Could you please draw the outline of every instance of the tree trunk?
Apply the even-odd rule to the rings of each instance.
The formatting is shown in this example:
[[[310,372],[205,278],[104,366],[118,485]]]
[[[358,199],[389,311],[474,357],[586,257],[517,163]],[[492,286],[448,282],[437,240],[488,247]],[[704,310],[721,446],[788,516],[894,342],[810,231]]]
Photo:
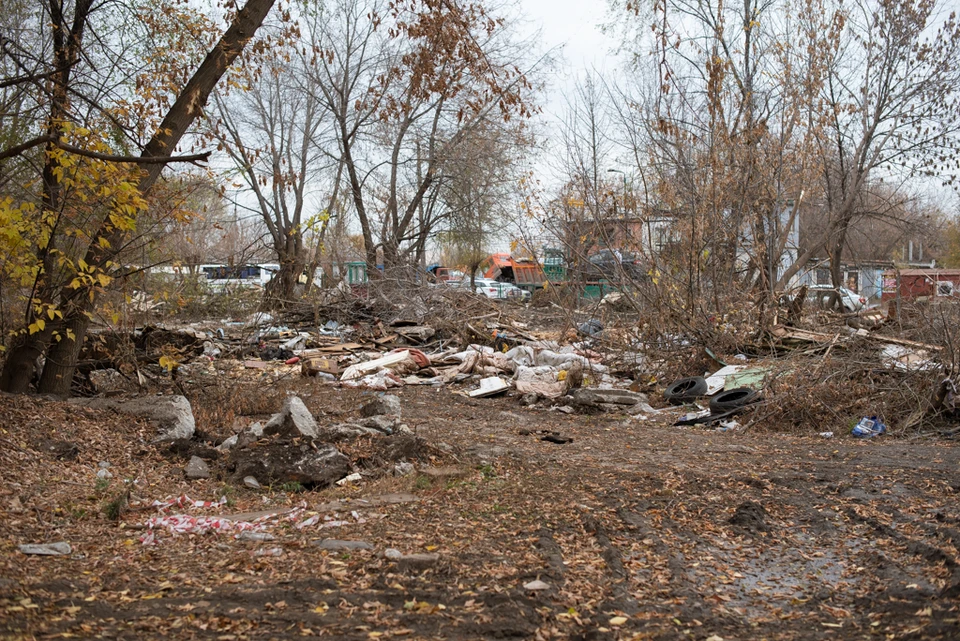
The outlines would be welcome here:
[[[276,0],[249,0],[236,16],[233,22],[190,79],[141,154],[142,158],[170,157],[187,130],[201,113],[217,83],[256,32]],[[64,331],[60,341],[51,351],[50,365],[52,373],[41,376],[40,393],[68,394],[76,366],[76,360],[89,323],[87,312],[94,302],[96,289],[83,287],[63,297],[77,301],[76,305],[65,311],[61,327],[73,329],[75,336],[73,340],[66,337]],[[123,246],[124,230],[109,227],[110,221],[106,218],[92,238],[106,238],[108,250],[95,243],[91,244],[86,257],[86,263],[102,268],[116,255],[116,251]],[[164,164],[149,163],[138,187],[145,194],[159,179]],[[17,355],[16,362],[23,362],[24,357]]]
[[[42,332],[37,334],[20,336],[16,339],[7,356],[0,378],[0,389],[10,393],[26,393],[36,373],[36,361],[44,353],[50,332]]]
[[[73,68],[78,60],[93,0],[81,0],[75,4],[72,26],[68,26],[61,4],[51,0],[49,6],[54,47],[53,62],[58,71],[51,76],[51,103],[47,131],[48,135],[59,136],[64,122],[68,119],[70,99],[69,86]],[[54,324],[51,319],[43,330],[15,342],[8,354],[0,374],[0,389],[14,393],[26,393],[35,374],[37,358],[45,352],[54,333]],[[60,163],[55,154],[55,144],[47,143],[42,172],[43,195],[42,206],[46,211],[61,212],[61,187],[58,175]],[[56,264],[53,255],[55,224],[48,246],[40,250],[38,256],[42,266],[31,298],[49,305],[57,303],[55,296],[58,286],[53,277]],[[30,300],[25,328],[33,322],[33,300]]]
[[[61,339],[50,346],[38,386],[39,392],[65,398],[70,395],[72,382],[83,343],[83,339],[89,326],[90,320],[86,314],[71,314],[63,327],[72,332],[76,339],[71,341],[64,335]]]

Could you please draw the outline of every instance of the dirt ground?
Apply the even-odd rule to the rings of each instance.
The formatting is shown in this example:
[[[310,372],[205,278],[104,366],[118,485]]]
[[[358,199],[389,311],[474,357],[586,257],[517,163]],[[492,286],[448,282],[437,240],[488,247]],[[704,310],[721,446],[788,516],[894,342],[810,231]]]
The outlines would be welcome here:
[[[621,414],[573,414],[523,407],[514,395],[470,400],[449,388],[411,387],[398,390],[406,423],[426,442],[415,474],[319,491],[239,488],[219,477],[193,482],[183,479],[183,460],[148,444],[153,427],[121,415],[26,397],[0,396],[0,637],[12,639],[80,638],[277,639],[328,637],[343,639],[676,639],[960,638],[958,447],[942,440],[822,438],[670,427],[671,416],[640,421]],[[156,546],[141,545],[139,527],[153,514],[148,503],[183,494],[208,502],[227,496],[224,506],[189,509],[192,514],[230,514],[297,506],[345,521],[339,528],[277,526],[274,542],[241,541],[226,533],[159,537]],[[352,416],[372,393],[297,380],[294,386],[321,423]],[[104,517],[104,506],[127,488],[146,508],[127,511],[119,523]],[[70,556],[28,556],[18,552],[18,544],[69,541]],[[370,542],[372,551],[322,551],[315,543],[326,537]],[[193,400],[200,429],[222,401],[199,392]],[[436,562],[406,563],[384,558],[384,550],[440,555]],[[552,430],[574,440],[564,445],[543,441],[537,430]],[[98,462],[109,462],[113,479],[97,481]],[[279,409],[282,390],[275,389],[275,406],[260,409],[264,414]],[[397,502],[356,500],[392,494]],[[537,579],[548,585],[540,591],[522,587]],[[349,452],[355,461],[363,458],[362,443]]]

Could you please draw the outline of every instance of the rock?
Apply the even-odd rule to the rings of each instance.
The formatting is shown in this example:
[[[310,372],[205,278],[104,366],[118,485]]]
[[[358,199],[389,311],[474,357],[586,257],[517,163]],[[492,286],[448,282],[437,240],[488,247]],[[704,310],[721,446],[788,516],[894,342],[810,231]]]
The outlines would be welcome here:
[[[401,406],[400,399],[394,395],[383,395],[376,398],[361,407],[360,412],[363,417],[372,417],[384,415],[395,416],[398,420],[401,416]]]
[[[113,478],[113,474],[108,470],[104,468],[100,468],[96,474],[96,478],[103,480],[108,480]]]
[[[386,415],[376,415],[361,420],[360,424],[365,427],[371,428],[388,435],[394,432],[398,419],[392,416]]]
[[[260,489],[261,487],[259,483],[255,477],[251,476],[245,476],[242,481],[245,486],[251,489]]]
[[[47,544],[23,544],[18,546],[19,551],[24,554],[31,555],[52,555],[59,556],[71,554],[72,549],[68,542],[56,542]]]
[[[392,560],[397,560],[402,559],[403,555],[400,551],[393,548],[387,548],[383,554],[385,558]]]
[[[123,403],[120,408],[121,411],[135,414],[157,422],[160,428],[158,435],[153,442],[159,442],[192,438],[195,432],[195,420],[189,400],[182,396],[165,396],[161,397],[146,397]]]
[[[111,467],[110,463],[106,461],[100,461],[97,466],[101,469],[107,469]]]
[[[317,423],[301,399],[296,396],[289,396],[285,399],[280,413],[273,416],[263,428],[263,434],[268,435],[301,436],[313,438],[318,436]]]
[[[414,435],[415,433],[407,424],[401,424],[396,427],[396,432],[400,434],[410,435]]]
[[[147,419],[158,425],[157,437],[152,441],[156,443],[191,438],[195,431],[195,421],[191,405],[184,396],[145,396],[125,401],[97,398],[89,399],[85,398],[69,399],[69,403],[97,409],[111,409],[115,411]]]
[[[440,555],[436,553],[422,553],[416,554],[402,555],[397,561],[398,569],[402,571],[422,571],[435,566],[439,560]]]
[[[307,441],[285,441],[281,440],[231,451],[229,465],[235,479],[242,479],[249,476],[270,483],[280,483],[297,482],[310,487],[325,487],[346,476],[352,472],[350,460],[332,445],[311,439]]]
[[[412,463],[405,461],[401,461],[394,466],[393,471],[394,476],[406,476],[413,473],[416,469]]]
[[[534,580],[523,585],[524,589],[532,591],[536,591],[547,590],[551,588],[549,584],[540,580]]]
[[[320,549],[334,551],[371,550],[375,548],[369,543],[364,541],[356,541],[329,539],[324,539],[317,544]]]
[[[196,456],[192,456],[184,469],[184,474],[187,479],[196,480],[210,478],[211,475],[209,467],[204,460]]]
[[[594,406],[602,404],[610,404],[631,406],[641,403],[648,403],[648,396],[642,393],[618,389],[601,389],[592,388],[588,389],[579,389],[573,395],[573,403],[580,405],[590,405]]]
[[[239,440],[239,436],[235,434],[224,440],[216,449],[222,453],[226,453],[238,444]]]
[[[264,429],[262,424],[258,422],[254,422],[245,430],[237,435],[238,439],[236,445],[233,447],[245,447],[257,441],[264,436]]]

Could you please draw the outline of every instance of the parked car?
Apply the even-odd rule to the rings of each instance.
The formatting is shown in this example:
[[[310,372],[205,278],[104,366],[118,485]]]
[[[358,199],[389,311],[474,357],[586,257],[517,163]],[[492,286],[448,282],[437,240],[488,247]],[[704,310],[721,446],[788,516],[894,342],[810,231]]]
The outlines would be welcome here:
[[[598,277],[610,279],[619,279],[621,274],[634,279],[642,277],[645,272],[641,258],[630,251],[622,250],[603,249],[590,256],[587,263],[584,267],[584,276]]]
[[[839,295],[840,308],[847,313],[857,312],[865,308],[867,304],[867,299],[852,291],[844,287],[835,287],[831,285],[809,285],[807,292],[807,300],[815,302],[820,308],[825,308],[831,303],[831,295],[835,293]]]
[[[524,300],[528,300],[531,296],[530,292],[521,289],[510,283],[501,282],[485,278],[474,278],[475,293],[481,294],[489,298],[501,300],[509,299]],[[465,278],[459,281],[448,281],[446,285],[470,288],[470,278]]]

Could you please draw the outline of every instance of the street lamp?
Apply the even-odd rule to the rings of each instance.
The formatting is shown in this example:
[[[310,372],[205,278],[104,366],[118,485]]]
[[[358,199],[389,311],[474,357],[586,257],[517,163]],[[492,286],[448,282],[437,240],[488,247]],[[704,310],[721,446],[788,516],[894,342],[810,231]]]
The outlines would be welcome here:
[[[627,175],[624,171],[617,169],[608,169],[606,173],[617,173],[621,174],[623,182],[623,192],[622,200],[624,216],[626,215],[627,209],[626,197],[627,189]]]

